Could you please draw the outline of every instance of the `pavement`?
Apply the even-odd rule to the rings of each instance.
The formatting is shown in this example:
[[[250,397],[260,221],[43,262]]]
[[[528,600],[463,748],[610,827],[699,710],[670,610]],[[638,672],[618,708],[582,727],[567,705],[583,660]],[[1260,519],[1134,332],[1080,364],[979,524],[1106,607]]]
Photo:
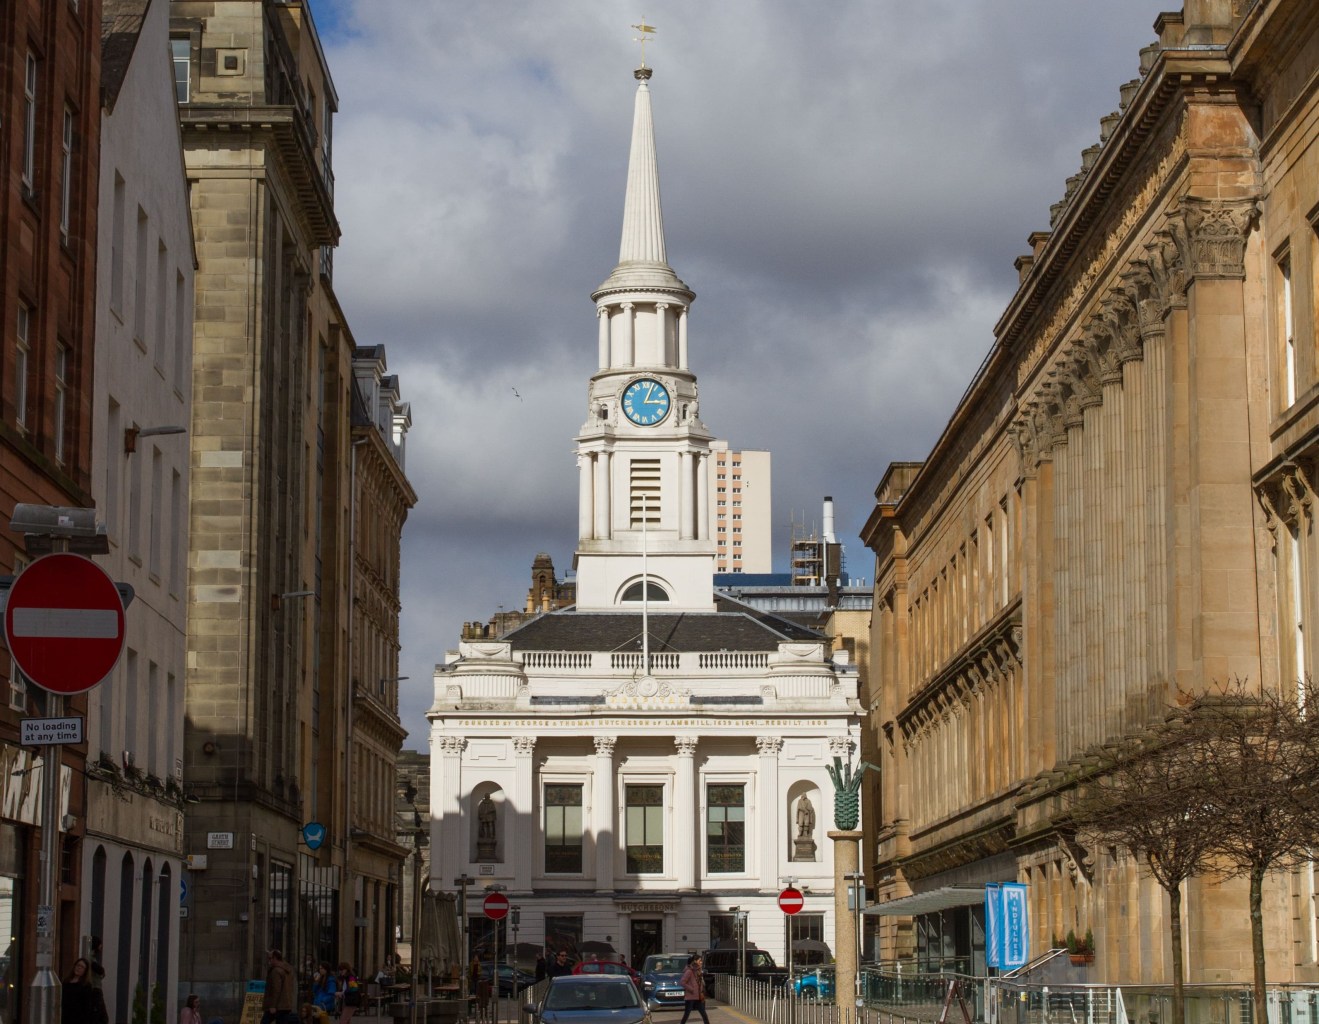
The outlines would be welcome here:
[[[707,1013],[711,1024],[760,1024],[757,1018],[748,1016],[728,1005],[709,999],[706,1004]],[[652,1010],[652,1024],[678,1024],[682,1019],[683,1011],[678,1009],[667,1009],[658,1011]],[[688,1024],[702,1024],[699,1014],[694,1012],[689,1016]]]

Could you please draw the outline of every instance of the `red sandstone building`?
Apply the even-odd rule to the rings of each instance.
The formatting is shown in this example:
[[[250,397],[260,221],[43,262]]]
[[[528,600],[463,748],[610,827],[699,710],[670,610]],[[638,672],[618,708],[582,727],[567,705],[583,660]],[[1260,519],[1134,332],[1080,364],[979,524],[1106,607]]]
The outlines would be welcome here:
[[[100,116],[101,0],[12,0],[0,6],[0,165],[5,186],[0,211],[0,339],[0,575],[10,575],[25,564],[24,540],[7,529],[16,502],[89,507],[95,277],[97,179]],[[7,655],[0,658],[0,931],[6,968],[0,979],[0,1022],[22,1020],[27,984],[35,972],[33,937],[38,893],[40,836],[37,795],[42,772],[28,770],[37,757],[18,743],[18,720],[41,713],[41,696],[16,680]],[[77,825],[65,835],[56,916],[58,943],[54,968],[62,972],[77,953],[78,876]],[[65,747],[68,812],[81,821],[84,749]]]

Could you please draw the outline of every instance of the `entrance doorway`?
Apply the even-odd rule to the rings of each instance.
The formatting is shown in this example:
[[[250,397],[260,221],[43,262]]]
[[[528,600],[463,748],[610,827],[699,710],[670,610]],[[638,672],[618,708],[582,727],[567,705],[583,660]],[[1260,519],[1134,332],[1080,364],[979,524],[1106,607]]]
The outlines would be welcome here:
[[[630,923],[630,936],[631,966],[635,969],[640,969],[647,956],[663,952],[662,920],[632,919]]]

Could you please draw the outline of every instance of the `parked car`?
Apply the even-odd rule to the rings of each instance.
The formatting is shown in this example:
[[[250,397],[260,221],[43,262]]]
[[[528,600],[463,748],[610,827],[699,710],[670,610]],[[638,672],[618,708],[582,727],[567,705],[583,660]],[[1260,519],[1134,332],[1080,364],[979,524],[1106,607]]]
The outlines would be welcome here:
[[[605,973],[578,974],[551,978],[539,1003],[524,1005],[524,1011],[541,1024],[651,1024],[650,1012],[637,987],[628,977]]]
[[[534,975],[508,964],[500,963],[498,967],[498,976],[499,980],[498,993],[501,997],[507,997],[513,995],[535,983]],[[488,984],[492,984],[492,980],[495,976],[494,970],[495,965],[488,962],[482,962],[480,969],[480,979]]]
[[[689,959],[688,954],[655,954],[647,957],[641,966],[642,991],[647,1003],[652,1010],[664,1007],[684,1008],[685,999],[681,978]]]
[[[835,994],[836,972],[833,967],[817,967],[798,976],[793,983],[793,990],[797,998],[807,1000],[832,1000]]]
[[[733,946],[709,950],[702,954],[707,975],[743,975],[756,980],[768,982],[777,987],[785,987],[787,979],[787,971],[776,964],[771,954],[752,945],[747,945],[744,949],[744,970],[739,968],[738,948]]]
[[[595,974],[624,975],[630,977],[640,989],[641,977],[637,971],[620,959],[612,959],[594,958],[584,960],[573,966],[573,975]]]

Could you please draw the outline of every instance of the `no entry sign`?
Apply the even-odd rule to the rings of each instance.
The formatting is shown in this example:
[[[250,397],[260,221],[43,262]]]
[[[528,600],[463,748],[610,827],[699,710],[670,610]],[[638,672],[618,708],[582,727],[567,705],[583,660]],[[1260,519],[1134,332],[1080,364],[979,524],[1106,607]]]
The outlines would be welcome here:
[[[793,915],[799,912],[805,903],[802,891],[790,886],[783,889],[778,896],[778,905],[783,912],[788,915]]]
[[[493,920],[503,919],[508,913],[510,908],[509,900],[501,892],[492,892],[485,897],[483,903],[483,911],[486,917]]]
[[[17,576],[10,589],[4,613],[4,635],[11,654],[23,674],[37,686],[59,694],[77,694],[92,688],[106,678],[119,658],[124,642],[124,604],[113,580],[98,565],[82,555],[55,553],[37,559]]]

